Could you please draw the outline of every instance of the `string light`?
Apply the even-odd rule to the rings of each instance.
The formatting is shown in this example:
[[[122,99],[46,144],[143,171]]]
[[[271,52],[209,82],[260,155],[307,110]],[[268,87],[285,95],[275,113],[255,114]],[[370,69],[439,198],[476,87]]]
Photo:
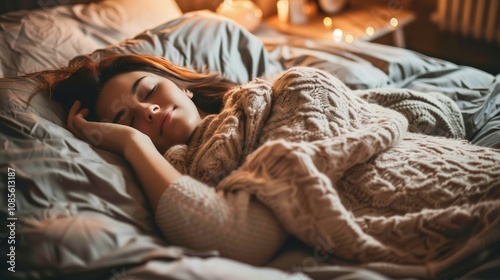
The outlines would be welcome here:
[[[394,27],[397,27],[399,23],[399,22],[396,18],[392,17],[390,20],[390,25]]]
[[[343,37],[343,32],[342,30],[337,28],[338,29],[336,29],[332,32],[333,38],[335,42],[341,42]]]
[[[348,43],[352,43],[355,41],[355,37],[351,34],[344,34],[343,30],[339,28],[335,28],[332,32],[332,37],[335,42],[340,42],[344,41]],[[376,29],[373,25],[367,26],[366,25],[365,32],[368,36],[372,36],[376,34]],[[331,17],[324,17],[323,20],[323,25],[327,28],[331,28],[333,25],[333,21]],[[399,21],[396,17],[391,17],[389,20],[389,25],[395,28],[399,27]],[[357,28],[361,27],[361,23],[358,23],[359,27]],[[283,0],[278,1],[279,2]]]
[[[323,22],[324,26],[329,27],[332,25],[332,19],[329,17],[325,17],[323,20]]]
[[[375,32],[374,28],[372,26],[368,26],[366,29],[366,34],[370,35],[370,36],[374,34]]]
[[[347,43],[351,43],[355,40],[354,39],[353,35],[349,34],[347,35],[346,36],[345,40]]]

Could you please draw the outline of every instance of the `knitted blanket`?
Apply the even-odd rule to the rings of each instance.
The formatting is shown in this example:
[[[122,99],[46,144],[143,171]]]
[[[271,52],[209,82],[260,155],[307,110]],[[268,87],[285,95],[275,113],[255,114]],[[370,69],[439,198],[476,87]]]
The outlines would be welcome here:
[[[415,277],[424,278],[445,277],[458,272],[452,268],[465,259],[476,255],[500,240],[500,151],[468,144],[466,141],[408,132],[408,118],[395,111],[370,102],[385,95],[375,91],[354,93],[337,79],[325,72],[316,69],[299,67],[288,70],[272,83],[257,79],[227,93],[221,114],[208,116],[195,131],[189,144],[175,146],[164,155],[178,170],[214,187],[227,191],[243,190],[249,192],[270,208],[288,231],[317,250],[320,256],[331,256],[397,277]],[[414,116],[411,127],[454,137],[463,136],[463,125],[457,109],[445,98],[425,97],[423,93],[406,93],[399,94],[405,115]],[[422,106],[411,106],[410,100],[427,103],[429,108],[441,108],[449,113],[425,113]],[[433,124],[447,124],[441,128],[429,129]],[[418,125],[419,118],[425,125]]]

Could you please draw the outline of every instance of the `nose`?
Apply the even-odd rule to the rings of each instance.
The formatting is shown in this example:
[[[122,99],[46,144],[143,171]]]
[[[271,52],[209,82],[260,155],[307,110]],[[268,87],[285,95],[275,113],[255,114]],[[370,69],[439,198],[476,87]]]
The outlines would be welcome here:
[[[146,104],[148,105],[144,105],[142,109],[143,118],[149,122],[150,122],[154,120],[155,116],[160,110],[159,111],[160,107],[158,105],[154,104]]]

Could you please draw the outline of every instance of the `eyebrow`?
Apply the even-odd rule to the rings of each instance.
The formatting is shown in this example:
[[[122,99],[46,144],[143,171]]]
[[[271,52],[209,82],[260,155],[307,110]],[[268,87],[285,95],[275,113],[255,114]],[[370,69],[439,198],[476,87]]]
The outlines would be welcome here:
[[[135,81],[132,87],[131,92],[132,95],[135,95],[137,91],[137,89],[142,79],[143,79],[147,76],[143,76],[141,77]],[[112,121],[112,123],[117,123],[120,118],[122,117],[125,112],[123,109],[116,114]]]

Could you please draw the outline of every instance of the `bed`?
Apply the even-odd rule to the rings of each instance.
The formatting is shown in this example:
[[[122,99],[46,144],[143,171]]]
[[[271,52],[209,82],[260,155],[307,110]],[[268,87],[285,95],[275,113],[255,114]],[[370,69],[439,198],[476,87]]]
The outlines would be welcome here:
[[[353,266],[322,262],[315,257],[314,250],[291,238],[270,262],[259,268],[220,257],[215,250],[199,251],[172,245],[165,240],[155,225],[151,210],[128,164],[120,157],[92,146],[74,137],[65,127],[65,117],[62,111],[38,85],[36,75],[28,78],[23,75],[64,66],[71,61],[82,59],[96,59],[112,53],[146,53],[164,57],[174,63],[200,71],[217,71],[235,82],[243,83],[258,77],[271,77],[293,66],[307,66],[319,68],[336,76],[350,88],[356,90],[402,88],[427,93],[440,93],[449,97],[458,105],[464,121],[466,140],[478,145],[500,149],[500,78],[473,68],[430,57],[404,49],[370,43],[344,44],[299,39],[282,35],[264,27],[252,34],[235,24],[209,11],[181,12],[175,1],[155,1],[112,0],[100,2],[57,6],[29,11],[15,11],[0,16],[0,119],[1,218],[11,227],[2,227],[1,236],[2,279],[328,279],[344,277],[348,279],[391,279],[383,274]],[[456,275],[457,279],[491,279],[499,276],[499,242],[481,254],[479,261],[465,273]],[[15,193],[15,200],[7,200],[9,193]]]

